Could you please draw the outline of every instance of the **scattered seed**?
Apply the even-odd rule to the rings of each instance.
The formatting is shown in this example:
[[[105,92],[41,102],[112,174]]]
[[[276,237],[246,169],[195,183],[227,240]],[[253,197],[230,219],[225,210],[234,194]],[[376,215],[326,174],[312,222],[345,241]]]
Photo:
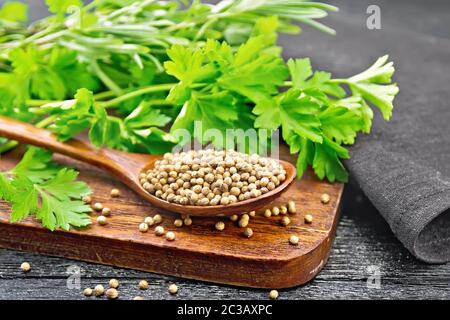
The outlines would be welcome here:
[[[107,298],[112,300],[117,299],[119,295],[118,291],[114,288],[109,288],[106,292],[106,294]]]
[[[95,211],[101,211],[103,209],[103,205],[100,203],[95,203],[93,207]]]
[[[188,217],[184,219],[184,225],[188,226],[192,225],[192,219],[189,217]]]
[[[234,222],[238,220],[239,219],[238,215],[234,214],[235,215],[230,216],[230,220]]]
[[[305,223],[310,224],[311,224],[313,220],[313,216],[309,214],[307,214],[307,216],[306,214],[304,218],[305,222]]]
[[[82,199],[83,202],[87,204],[89,204],[93,201],[92,200],[91,196],[90,196],[86,195],[88,196],[83,196]]]
[[[140,296],[136,296],[132,299],[135,300],[144,300],[144,297]]]
[[[161,215],[157,214],[153,217],[153,220],[156,225],[157,224],[161,223],[162,222],[162,218]]]
[[[158,226],[154,229],[155,235],[160,236],[164,235],[165,231],[163,227],[162,226]]]
[[[270,299],[275,300],[278,298],[279,294],[277,290],[271,290],[269,293],[269,295]]]
[[[249,221],[250,220],[250,216],[247,214],[243,214],[241,217],[241,221],[243,219]]]
[[[177,293],[178,292],[178,288],[175,284],[171,284],[168,288],[169,293],[173,295]]]
[[[266,209],[264,213],[264,217],[268,218],[271,217],[272,213],[273,212],[269,209]]]
[[[149,286],[148,282],[145,280],[141,280],[139,283],[139,288],[142,290],[147,290]]]
[[[109,216],[111,213],[111,209],[106,207],[102,209],[102,215],[105,216]]]
[[[147,217],[144,219],[144,223],[146,223],[149,227],[154,225],[154,219],[151,217]]]
[[[256,211],[251,211],[247,214],[251,217],[255,217],[256,215]]]
[[[239,227],[244,228],[248,226],[249,222],[249,220],[247,219],[243,219],[241,218],[238,223]]]
[[[245,228],[244,232],[243,233],[244,236],[248,238],[249,238],[253,236],[253,230],[250,228]]]
[[[94,291],[90,288],[85,288],[83,291],[84,296],[88,297],[92,296],[93,292]]]
[[[176,237],[176,236],[174,232],[169,232],[171,231],[167,232],[165,236],[168,241],[174,241]]]
[[[295,235],[291,235],[289,239],[290,244],[295,245],[297,245],[299,242],[299,237]]]
[[[183,220],[181,219],[176,219],[174,222],[174,226],[177,227],[182,227],[183,225]]]
[[[114,189],[116,188],[112,189],[110,193],[111,197],[115,198],[120,196],[120,190],[118,189]]]
[[[23,272],[25,273],[30,271],[31,270],[31,266],[30,263],[26,262],[23,262],[20,267]]]
[[[147,223],[143,222],[144,223],[139,224],[139,231],[142,233],[146,233],[148,231],[149,227]]]
[[[116,279],[111,279],[110,281],[109,279],[109,284],[110,288],[112,288],[117,289],[119,286],[119,281]]]
[[[276,206],[275,205],[272,209],[272,215],[277,216],[279,215],[280,211],[280,209]]]
[[[325,194],[322,194],[320,199],[323,204],[328,204],[330,200],[330,196],[328,194],[324,193]]]
[[[225,228],[225,223],[222,221],[220,221],[216,223],[215,226],[216,230],[221,231],[223,231]]]
[[[285,206],[280,206],[280,214],[285,215],[288,213],[288,208]]]
[[[286,226],[288,226],[289,225],[291,221],[289,217],[287,216],[283,216],[280,221],[281,225]]]
[[[291,213],[296,213],[296,206],[294,201],[290,200],[288,203],[288,212]]]
[[[103,226],[104,225],[108,224],[107,223],[107,218],[104,216],[98,216],[97,219],[96,218],[98,224]]]
[[[97,296],[98,297],[103,295],[105,291],[103,286],[102,285],[98,285],[94,287],[95,296]]]

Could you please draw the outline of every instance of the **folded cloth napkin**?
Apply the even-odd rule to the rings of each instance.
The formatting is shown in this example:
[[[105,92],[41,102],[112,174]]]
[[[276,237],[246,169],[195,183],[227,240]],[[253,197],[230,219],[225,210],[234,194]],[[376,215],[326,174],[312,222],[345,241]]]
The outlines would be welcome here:
[[[367,17],[364,6],[352,1],[354,7],[348,7],[333,16],[331,23],[339,33],[333,38],[308,30],[297,40],[283,39],[287,56],[310,56],[315,67],[333,71],[336,77],[349,76],[362,70],[378,57],[387,53],[396,65],[395,81],[399,84],[400,92],[394,103],[395,107],[391,121],[385,122],[376,116],[371,134],[360,136],[356,144],[350,148],[352,158],[344,163],[354,179],[388,222],[395,235],[417,258],[430,263],[442,263],[450,261],[450,37],[432,35],[413,30],[395,20],[397,15],[388,16],[383,22],[381,30],[368,30],[364,21]],[[391,8],[387,1],[382,1],[385,11]],[[402,13],[401,6],[397,5],[398,14]],[[431,14],[427,18],[436,23]],[[416,24],[414,18],[408,23]]]

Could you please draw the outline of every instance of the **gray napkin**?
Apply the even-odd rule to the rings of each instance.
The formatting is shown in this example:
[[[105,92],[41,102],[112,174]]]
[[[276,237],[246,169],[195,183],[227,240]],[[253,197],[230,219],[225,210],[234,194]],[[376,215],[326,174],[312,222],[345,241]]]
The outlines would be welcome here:
[[[417,26],[430,26],[429,21],[440,33],[450,19],[450,3],[439,1],[424,2],[414,1],[369,1],[380,5],[382,16],[382,30],[367,30],[365,20],[368,1],[333,1],[342,9],[330,19],[338,33],[336,37],[328,37],[308,29],[299,40],[283,39],[283,44],[287,47],[286,56],[310,56],[316,67],[332,71],[336,77],[349,76],[367,67],[379,56],[388,53],[396,66],[395,79],[400,88],[400,93],[395,102],[394,116],[390,122],[383,122],[377,114],[371,135],[360,136],[355,146],[351,147],[351,159],[345,163],[352,176],[387,221],[395,235],[417,258],[430,263],[442,263],[450,261],[450,32],[447,25],[447,32],[438,36],[423,32]],[[434,2],[441,7],[431,7]]]

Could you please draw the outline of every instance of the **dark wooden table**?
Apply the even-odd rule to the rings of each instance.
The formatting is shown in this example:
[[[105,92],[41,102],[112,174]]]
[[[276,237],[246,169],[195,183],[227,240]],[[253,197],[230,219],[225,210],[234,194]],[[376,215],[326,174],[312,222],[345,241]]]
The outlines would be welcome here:
[[[399,299],[450,299],[450,265],[427,265],[414,258],[393,235],[385,221],[356,186],[349,184],[345,190],[343,214],[337,230],[337,235],[328,264],[315,280],[301,287],[280,291],[280,299],[349,299],[362,298]],[[267,299],[268,293],[264,290],[250,290],[181,279],[57,258],[7,250],[0,250],[0,299],[85,299],[81,293],[82,288],[99,284],[106,285],[110,278],[117,278],[121,281],[120,293],[122,299],[129,299],[138,294],[150,299]],[[405,32],[405,42],[410,37],[426,38],[440,42],[450,42],[450,2],[446,0],[421,1],[417,0],[334,0],[329,2],[336,4],[341,10],[328,19],[328,23],[337,29],[341,37],[348,28],[366,28],[366,9],[372,3],[381,7],[382,30],[372,30],[367,32],[383,32],[388,36],[389,32]],[[304,54],[310,56],[325,69],[345,70],[338,62],[340,52],[334,52],[335,43],[339,38],[334,39],[305,27],[305,33],[297,40]],[[74,284],[72,273],[81,270],[81,289],[69,289],[67,282]],[[180,289],[178,296],[170,296],[167,291],[168,283],[176,283]],[[21,272],[19,267],[22,261],[31,261],[32,271],[26,275]],[[346,48],[346,52],[358,59],[360,43],[355,42],[353,47]],[[136,285],[142,278],[150,282],[150,290],[140,291]],[[37,8],[32,11],[33,18],[43,15],[43,11]],[[359,69],[349,65],[348,74]],[[379,53],[374,46],[374,58]],[[30,1],[37,7],[36,1]]]

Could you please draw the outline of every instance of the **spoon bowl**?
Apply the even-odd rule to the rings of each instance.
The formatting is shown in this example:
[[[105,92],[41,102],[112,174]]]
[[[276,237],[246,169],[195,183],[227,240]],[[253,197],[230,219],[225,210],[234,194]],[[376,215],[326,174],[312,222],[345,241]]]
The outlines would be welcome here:
[[[296,168],[287,161],[278,160],[286,172],[286,179],[276,188],[256,198],[240,201],[227,205],[205,206],[179,205],[161,199],[147,192],[140,183],[139,174],[153,168],[156,161],[162,159],[162,156],[131,153],[105,148],[97,148],[85,142],[76,139],[72,139],[66,142],[60,142],[52,132],[23,122],[0,116],[0,136],[13,140],[47,149],[90,164],[110,173],[154,206],[173,212],[194,216],[210,216],[231,215],[256,210],[270,203],[286,190],[296,177]]]

